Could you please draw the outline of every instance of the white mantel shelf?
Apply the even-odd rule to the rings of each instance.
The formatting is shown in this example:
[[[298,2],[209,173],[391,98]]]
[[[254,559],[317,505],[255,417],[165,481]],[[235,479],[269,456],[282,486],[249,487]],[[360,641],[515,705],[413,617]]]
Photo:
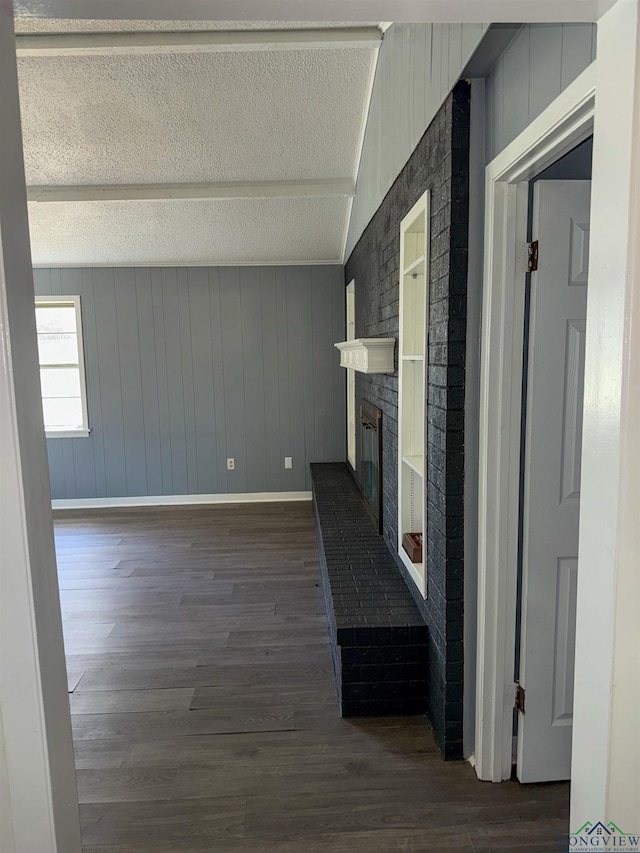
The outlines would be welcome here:
[[[395,338],[361,338],[334,344],[340,351],[341,357],[340,366],[351,369],[367,374],[391,374],[395,372],[394,359]]]

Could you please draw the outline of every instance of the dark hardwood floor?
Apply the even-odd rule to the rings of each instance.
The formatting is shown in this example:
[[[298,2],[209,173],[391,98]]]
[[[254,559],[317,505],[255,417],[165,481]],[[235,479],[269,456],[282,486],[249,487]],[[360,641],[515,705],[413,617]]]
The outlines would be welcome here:
[[[389,851],[548,852],[561,850],[561,836],[568,830],[568,785],[529,786],[480,784],[468,763],[442,763],[425,718],[342,720],[337,713],[311,508],[309,504],[265,504],[57,515],[56,538],[85,853],[272,853],[385,853]]]

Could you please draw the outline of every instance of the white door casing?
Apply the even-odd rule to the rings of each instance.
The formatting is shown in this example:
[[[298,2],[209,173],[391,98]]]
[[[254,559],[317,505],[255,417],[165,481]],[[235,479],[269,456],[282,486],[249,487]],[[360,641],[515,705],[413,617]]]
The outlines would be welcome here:
[[[356,399],[355,370],[347,368],[347,399],[346,403],[347,419],[347,458],[352,468],[356,470]],[[352,280],[346,288],[346,341],[355,340],[355,280]]]
[[[51,511],[49,479],[39,376],[34,303],[16,65],[13,38],[12,3],[2,2],[0,6],[0,102],[3,106],[0,127],[0,710],[0,850],[4,853],[81,853],[79,814]]]
[[[533,239],[539,242],[538,270],[532,273],[529,334],[524,468],[523,475],[522,621],[520,651],[520,684],[525,690],[525,712],[519,714],[517,771],[521,783],[570,779],[573,700],[583,398],[591,185],[590,181],[540,181],[534,188]]]
[[[478,501],[478,614],[475,767],[480,779],[497,782],[512,777],[512,718],[515,696],[514,669],[519,512],[523,331],[525,303],[528,182],[592,134],[595,105],[596,63],[591,65],[487,167],[485,198],[485,253],[483,287]]]

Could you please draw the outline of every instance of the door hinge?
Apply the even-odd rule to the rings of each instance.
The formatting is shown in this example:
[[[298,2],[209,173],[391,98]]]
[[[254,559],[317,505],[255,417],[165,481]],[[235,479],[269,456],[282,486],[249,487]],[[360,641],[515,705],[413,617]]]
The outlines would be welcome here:
[[[528,272],[538,271],[539,249],[539,244],[537,240],[528,245]]]
[[[525,690],[519,683],[516,686],[515,704],[514,706],[520,713],[525,714]]]

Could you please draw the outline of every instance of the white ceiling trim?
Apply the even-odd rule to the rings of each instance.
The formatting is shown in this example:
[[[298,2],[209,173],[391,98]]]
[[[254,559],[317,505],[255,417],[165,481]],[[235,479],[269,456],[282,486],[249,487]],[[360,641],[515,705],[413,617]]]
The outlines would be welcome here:
[[[359,173],[364,147],[366,132],[372,101],[375,79],[377,71],[379,55],[379,51],[376,51],[373,56],[367,85],[366,102],[366,107],[364,112],[358,145],[353,183],[354,187],[354,192],[349,200],[348,205],[345,228],[341,251],[341,261],[343,265],[346,261],[346,255],[351,219],[357,187],[357,180]]]
[[[253,260],[245,261],[241,260],[201,262],[202,261],[172,262],[84,262],[78,263],[72,262],[68,263],[54,262],[32,262],[32,269],[69,269],[82,268],[86,269],[103,268],[163,268],[222,267],[253,267],[320,266],[343,266],[340,258],[326,260],[275,260],[257,261]]]
[[[301,198],[331,197],[336,198],[353,198],[355,194],[355,185],[352,179],[337,179],[332,181],[322,180],[272,182],[246,182],[183,184],[91,185],[31,186],[27,188],[28,201],[42,203],[83,202],[199,200]]]
[[[146,0],[15,0],[14,7],[16,15],[55,18],[86,19],[117,19],[248,20],[325,20],[381,20],[389,18],[399,22],[465,23],[520,22],[573,22],[596,21],[614,5],[617,0],[360,0],[350,3],[340,0],[261,0]]]
[[[204,53],[287,50],[328,50],[362,48],[379,48],[382,38],[382,31],[377,27],[352,27],[294,30],[235,31],[231,32],[212,31],[190,32],[140,32],[16,35],[16,49],[18,57],[41,58],[55,56],[108,56],[138,54],[142,55],[188,53]]]

